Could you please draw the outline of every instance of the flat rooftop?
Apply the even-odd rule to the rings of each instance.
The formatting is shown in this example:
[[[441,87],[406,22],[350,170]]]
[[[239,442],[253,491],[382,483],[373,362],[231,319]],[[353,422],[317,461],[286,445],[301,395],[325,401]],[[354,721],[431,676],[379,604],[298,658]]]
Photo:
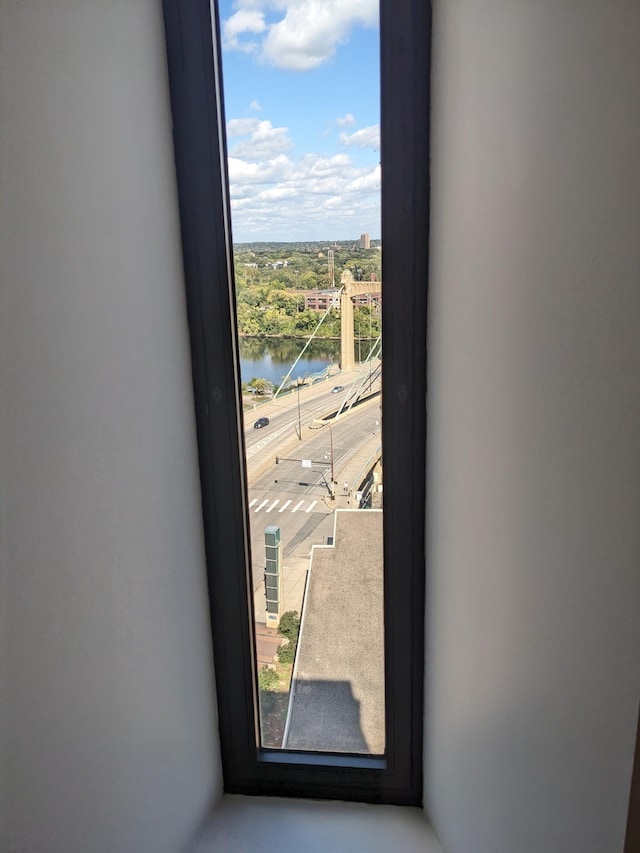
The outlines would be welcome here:
[[[313,546],[290,700],[288,724],[283,747],[293,749],[382,754],[385,746],[383,592],[383,539],[381,510],[336,510],[334,544],[330,546]]]

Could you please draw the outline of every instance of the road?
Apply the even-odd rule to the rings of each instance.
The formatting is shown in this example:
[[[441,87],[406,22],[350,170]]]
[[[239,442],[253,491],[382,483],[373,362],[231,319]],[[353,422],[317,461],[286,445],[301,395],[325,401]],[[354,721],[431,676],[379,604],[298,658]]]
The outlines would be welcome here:
[[[263,451],[270,445],[276,446],[282,443],[285,438],[297,436],[297,431],[300,423],[304,437],[305,428],[312,420],[338,408],[345,398],[353,382],[358,376],[357,370],[347,374],[340,374],[315,385],[301,387],[300,391],[285,395],[275,400],[258,405],[244,414],[247,465],[250,481],[262,467]],[[269,427],[258,430],[253,429],[253,425],[258,418],[265,416],[270,419]],[[332,388],[341,385],[345,389],[340,393],[332,394]],[[373,390],[381,390],[379,381],[373,385]],[[298,418],[298,398],[300,405],[300,418]]]
[[[264,406],[246,416],[246,439],[249,480],[249,515],[250,519],[253,581],[258,622],[263,620],[264,528],[270,525],[280,526],[285,567],[307,565],[311,545],[326,543],[326,538],[333,535],[333,514],[336,503],[330,499],[331,453],[333,443],[333,464],[337,493],[342,494],[341,471],[362,445],[379,443],[380,429],[380,397],[357,408],[328,427],[310,430],[308,425],[311,420],[339,405],[349,386],[340,394],[331,394],[331,386],[345,382],[342,376],[323,389],[302,389],[300,396],[302,440],[297,437],[298,420],[296,394],[268,404],[269,426],[261,430],[253,430],[252,423],[267,410]],[[311,467],[302,467],[302,459],[311,461]],[[281,458],[279,464],[274,461],[277,455]],[[305,390],[311,392],[304,398]]]

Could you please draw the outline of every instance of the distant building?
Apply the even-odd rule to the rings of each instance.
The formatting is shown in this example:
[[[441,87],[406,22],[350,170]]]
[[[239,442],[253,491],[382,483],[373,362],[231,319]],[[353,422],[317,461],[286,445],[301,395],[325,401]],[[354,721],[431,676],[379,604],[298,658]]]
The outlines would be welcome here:
[[[334,290],[288,290],[290,294],[300,295],[304,297],[304,306],[306,310],[326,311],[328,307],[340,308],[340,298],[338,293]]]
[[[363,233],[360,237],[360,249],[370,249],[370,237],[368,233]]]

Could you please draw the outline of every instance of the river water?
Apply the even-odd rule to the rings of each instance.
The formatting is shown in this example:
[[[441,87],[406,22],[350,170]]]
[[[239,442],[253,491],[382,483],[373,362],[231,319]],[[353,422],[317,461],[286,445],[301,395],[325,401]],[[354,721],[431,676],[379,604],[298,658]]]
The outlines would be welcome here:
[[[254,378],[262,378],[273,382],[276,386],[280,384],[306,343],[306,339],[276,338],[250,338],[244,337],[239,339],[242,382],[247,382]],[[339,365],[340,356],[340,340],[317,339],[311,342],[292,374],[291,379],[304,378],[310,374],[319,373],[331,364]],[[354,347],[356,360],[365,359],[369,348],[369,340],[356,341]]]

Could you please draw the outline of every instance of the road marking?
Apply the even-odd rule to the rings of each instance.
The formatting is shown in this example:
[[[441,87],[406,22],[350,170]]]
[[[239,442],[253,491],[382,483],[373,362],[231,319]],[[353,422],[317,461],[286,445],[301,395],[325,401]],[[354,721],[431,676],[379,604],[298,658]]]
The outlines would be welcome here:
[[[291,500],[287,500],[283,505],[278,511],[278,512],[282,513],[291,503],[292,502]]]
[[[283,433],[285,432],[297,423],[294,419],[292,421],[281,427],[269,435],[261,439],[257,442],[246,449],[245,456],[248,461],[251,458],[266,447]],[[253,432],[248,432],[247,439],[252,433]]]
[[[266,510],[266,512],[271,512],[274,507],[279,503],[279,499],[276,499]]]
[[[297,511],[304,503],[306,501],[302,500],[290,511],[293,513]]]
[[[249,504],[249,508],[250,508],[257,502],[257,498],[253,498]]]
[[[268,502],[268,499],[264,499],[255,510],[256,513],[260,511]]]
[[[307,513],[311,512],[313,508],[318,502],[317,500],[314,500],[310,505],[305,511]]]

